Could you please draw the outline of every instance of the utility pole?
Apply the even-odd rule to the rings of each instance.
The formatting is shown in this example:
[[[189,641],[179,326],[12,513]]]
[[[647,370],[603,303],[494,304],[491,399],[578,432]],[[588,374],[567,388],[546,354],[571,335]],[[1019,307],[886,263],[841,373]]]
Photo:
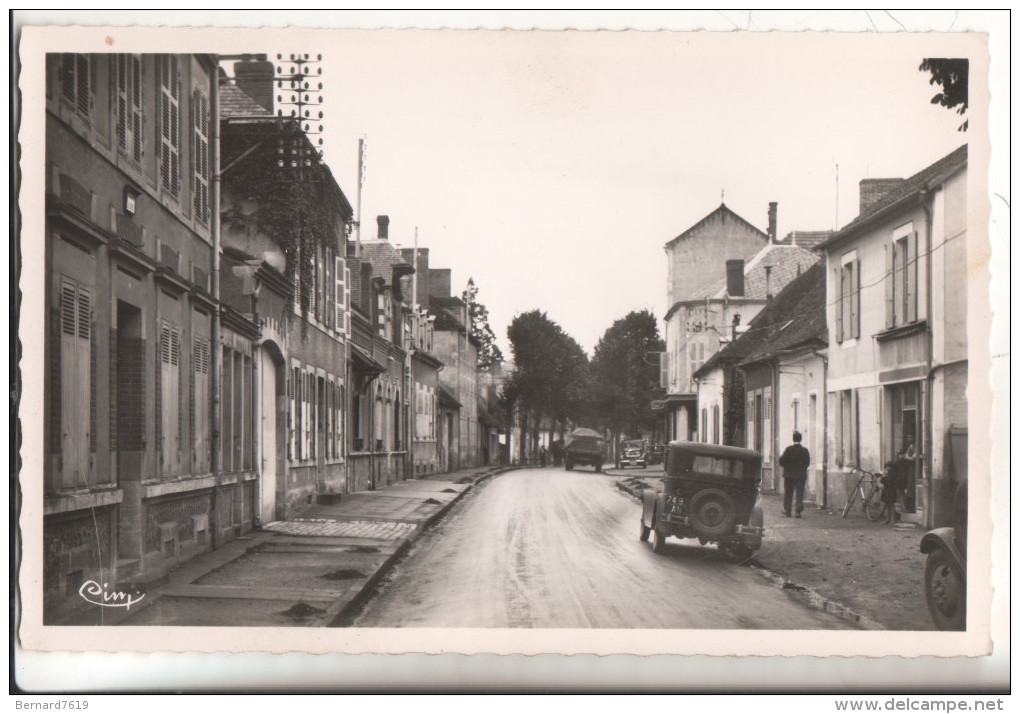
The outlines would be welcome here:
[[[357,214],[355,218],[355,226],[356,250],[355,257],[361,258],[361,223],[362,189],[364,183],[365,169],[365,153],[366,147],[364,138],[359,138],[358,143],[358,178],[356,202]]]

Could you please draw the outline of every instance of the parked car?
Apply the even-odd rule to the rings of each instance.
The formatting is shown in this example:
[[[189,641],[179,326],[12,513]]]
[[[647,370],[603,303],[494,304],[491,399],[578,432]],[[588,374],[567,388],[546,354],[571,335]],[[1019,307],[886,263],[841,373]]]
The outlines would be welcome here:
[[[606,446],[605,441],[601,434],[591,429],[578,428],[565,437],[564,452],[564,462],[566,471],[573,470],[575,465],[590,465],[595,467],[596,472],[600,472],[606,457]]]
[[[665,452],[666,448],[665,444],[659,443],[655,443],[649,448],[648,461],[648,465],[655,465],[664,463]]]
[[[921,552],[927,555],[924,583],[927,606],[932,620],[940,630],[964,630],[966,623],[967,500],[967,489],[964,483],[957,490],[955,495],[951,527],[938,528],[928,532],[923,536],[920,545]]]
[[[637,440],[629,440],[621,442],[616,464],[617,468],[624,468],[627,466],[639,466],[646,469],[648,463],[647,442],[639,439]]]
[[[645,488],[642,494],[641,540],[646,542],[651,534],[653,552],[660,553],[667,537],[696,538],[703,544],[713,542],[738,561],[746,560],[753,552],[761,547],[764,531],[762,510],[758,503],[761,475],[761,455],[755,451],[736,447],[681,441],[669,443],[663,492]]]

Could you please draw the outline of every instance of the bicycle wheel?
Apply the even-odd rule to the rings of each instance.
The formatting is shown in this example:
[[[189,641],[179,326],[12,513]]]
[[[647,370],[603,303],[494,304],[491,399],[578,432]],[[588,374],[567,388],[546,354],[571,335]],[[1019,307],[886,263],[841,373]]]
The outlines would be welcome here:
[[[850,511],[861,492],[861,481],[863,480],[863,476],[859,479],[857,483],[850,492],[847,498],[847,500],[842,512],[842,517],[845,519]]]
[[[864,505],[867,517],[869,521],[874,522],[879,520],[887,514],[887,510],[888,504],[884,503],[881,498],[881,488],[875,487],[868,496]]]

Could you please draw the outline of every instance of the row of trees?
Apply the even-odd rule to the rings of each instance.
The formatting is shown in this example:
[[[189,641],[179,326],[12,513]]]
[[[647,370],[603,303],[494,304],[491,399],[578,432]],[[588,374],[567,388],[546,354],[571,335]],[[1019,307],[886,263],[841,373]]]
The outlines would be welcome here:
[[[647,311],[633,312],[614,322],[599,341],[590,360],[580,345],[544,312],[535,310],[516,316],[508,328],[514,367],[504,381],[501,397],[509,419],[516,410],[521,430],[520,457],[523,462],[528,452],[535,453],[540,429],[548,427],[561,438],[571,426],[583,426],[610,430],[614,443],[623,433],[632,436],[654,429],[656,418],[651,409],[651,401],[661,395],[658,355],[664,348],[654,315]]]

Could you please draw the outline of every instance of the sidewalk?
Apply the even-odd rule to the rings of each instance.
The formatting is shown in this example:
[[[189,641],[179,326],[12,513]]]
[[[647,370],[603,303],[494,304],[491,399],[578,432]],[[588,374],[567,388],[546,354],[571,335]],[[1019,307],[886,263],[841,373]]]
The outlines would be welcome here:
[[[782,514],[782,497],[778,494],[763,494],[760,503],[764,512],[765,539],[762,547],[750,561],[781,588],[803,592],[806,600],[815,606],[838,613],[867,627],[898,630],[936,630],[927,612],[923,587],[925,557],[920,553],[919,544],[924,531],[912,524],[889,525],[869,522],[861,510],[856,508],[843,520],[840,506],[821,511],[816,504],[806,503],[802,519],[788,518]],[[661,488],[661,472],[653,471],[647,474],[620,477],[617,486],[639,499],[642,484]]]
[[[273,522],[216,550],[203,553],[146,586],[145,598],[127,612],[122,608],[91,608],[64,624],[81,625],[112,624],[141,625],[278,627],[285,626],[342,626],[354,615],[382,577],[423,531],[472,488],[474,484],[512,467],[480,467],[395,483],[379,490],[346,494],[339,502],[327,505],[311,504],[300,509],[291,520]]]

